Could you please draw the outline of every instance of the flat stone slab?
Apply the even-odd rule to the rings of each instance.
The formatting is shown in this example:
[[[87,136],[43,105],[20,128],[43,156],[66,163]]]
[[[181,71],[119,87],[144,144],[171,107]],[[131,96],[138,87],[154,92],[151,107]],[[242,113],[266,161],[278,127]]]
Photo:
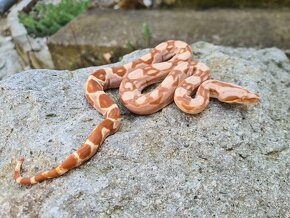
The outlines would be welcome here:
[[[189,115],[182,112],[173,104],[150,116],[135,116],[119,104],[117,91],[109,91],[121,107],[122,113],[121,128],[117,133],[107,138],[98,153],[87,163],[59,178],[41,183],[31,187],[23,187],[15,183],[12,178],[16,160],[21,156],[26,157],[23,173],[27,177],[56,166],[85,141],[87,136],[103,118],[85,100],[83,87],[89,73],[98,68],[94,67],[71,71],[30,70],[0,81],[0,179],[0,217],[253,217],[289,217],[290,169],[289,128],[290,62],[282,51],[275,48],[258,50],[241,48],[236,49],[200,42],[192,45],[194,57],[210,66],[213,78],[241,85],[261,95],[261,102],[256,105],[246,106],[225,104],[212,99],[206,110],[198,115]],[[126,56],[121,64],[135,59],[149,50],[141,50]]]
[[[98,65],[104,54],[108,52],[121,54],[128,52],[127,45],[128,42],[137,47],[145,47],[143,28],[143,24],[147,23],[151,32],[151,45],[152,47],[162,41],[170,39],[177,39],[192,43],[200,40],[228,46],[263,47],[277,47],[285,49],[290,49],[290,10],[209,10],[204,11],[188,10],[141,10],[135,11],[131,10],[127,11],[117,10],[102,10],[94,9],[80,16],[73,21],[54,35],[48,39],[48,45],[52,55],[53,61],[57,69],[74,69],[78,66],[87,66]]]

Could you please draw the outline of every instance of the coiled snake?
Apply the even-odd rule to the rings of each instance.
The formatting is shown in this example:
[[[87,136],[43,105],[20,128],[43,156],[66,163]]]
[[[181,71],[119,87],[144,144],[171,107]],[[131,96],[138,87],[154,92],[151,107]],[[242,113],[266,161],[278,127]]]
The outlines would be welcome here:
[[[179,108],[186,113],[194,114],[199,113],[205,109],[209,102],[209,98],[213,97],[223,102],[230,103],[252,104],[258,102],[259,96],[251,92],[240,86],[215,80],[209,80],[210,74],[209,68],[205,65],[199,62],[192,60],[192,52],[191,48],[186,42],[171,40],[162,43],[157,46],[149,53],[136,60],[121,66],[99,69],[92,73],[87,80],[85,88],[85,94],[88,101],[92,106],[104,116],[104,120],[95,128],[81,147],[55,168],[38,174],[32,177],[27,178],[23,178],[20,173],[24,158],[19,160],[15,169],[14,176],[15,182],[25,185],[35,184],[43,181],[61,176],[70,170],[80,165],[93,156],[106,138],[117,131],[120,126],[120,110],[117,105],[110,96],[103,91],[112,88],[119,88],[121,101],[128,109],[134,113],[142,115],[151,114],[158,111],[167,105],[174,101]],[[162,82],[154,90],[147,93],[141,93],[145,87],[158,82]],[[197,89],[194,99],[190,95]]]

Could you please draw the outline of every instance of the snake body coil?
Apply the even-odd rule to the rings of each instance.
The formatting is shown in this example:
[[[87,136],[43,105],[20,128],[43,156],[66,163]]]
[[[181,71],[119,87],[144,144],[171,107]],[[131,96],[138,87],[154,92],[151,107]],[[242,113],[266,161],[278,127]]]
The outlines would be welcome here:
[[[74,152],[57,167],[48,171],[43,172],[29,178],[23,178],[20,173],[24,158],[19,160],[15,169],[14,176],[15,182],[25,185],[35,184],[43,181],[61,176],[70,170],[79,166],[94,155],[107,136],[115,133],[120,126],[120,110],[111,97],[104,92],[107,89],[119,87],[119,91],[122,103],[132,112],[142,115],[151,114],[158,111],[170,103],[174,100],[176,104],[182,111],[192,114],[200,113],[205,109],[209,102],[209,98],[213,97],[223,102],[230,103],[252,104],[258,102],[259,96],[250,92],[244,88],[236,85],[215,80],[209,80],[210,76],[210,71],[207,66],[199,62],[192,60],[192,52],[191,48],[186,42],[171,40],[160,44],[149,53],[134,61],[121,66],[99,69],[92,73],[89,77],[86,83],[85,94],[88,101],[92,106],[104,116],[104,120],[96,126],[83,145],[78,150]],[[145,87],[158,82],[162,83],[152,91],[144,94],[141,92]],[[192,93],[197,90],[194,98],[191,97]]]

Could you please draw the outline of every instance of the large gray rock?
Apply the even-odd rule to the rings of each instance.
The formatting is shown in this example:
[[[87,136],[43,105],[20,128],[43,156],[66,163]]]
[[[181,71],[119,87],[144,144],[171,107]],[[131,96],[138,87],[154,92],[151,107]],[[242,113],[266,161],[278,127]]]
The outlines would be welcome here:
[[[212,77],[241,85],[261,95],[261,103],[251,106],[231,105],[212,100],[206,110],[201,114],[192,116],[183,113],[173,104],[150,116],[136,116],[122,107],[122,127],[116,134],[106,139],[99,152],[85,164],[62,177],[30,187],[22,187],[13,181],[12,176],[16,161],[21,156],[27,157],[24,166],[24,175],[32,175],[40,171],[54,167],[84,142],[95,125],[102,121],[102,117],[87,102],[84,97],[83,87],[88,74],[93,71],[94,67],[73,71],[31,70],[8,78],[0,82],[0,117],[1,121],[0,136],[0,217],[192,217],[289,217],[289,199],[290,187],[289,183],[290,163],[289,134],[289,105],[290,67],[289,61],[281,50],[274,48],[260,50],[239,48],[235,49],[200,42],[193,45],[194,57],[209,65],[212,70]],[[147,51],[143,50],[126,56],[123,63],[136,58]],[[119,99],[116,91],[109,91],[115,99]]]

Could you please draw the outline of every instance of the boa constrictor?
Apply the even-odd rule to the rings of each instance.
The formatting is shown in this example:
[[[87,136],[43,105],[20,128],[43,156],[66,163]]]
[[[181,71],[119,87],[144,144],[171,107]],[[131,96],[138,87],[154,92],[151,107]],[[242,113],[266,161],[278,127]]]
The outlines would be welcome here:
[[[19,160],[15,169],[14,176],[15,182],[25,185],[35,184],[43,181],[61,176],[70,170],[80,165],[93,156],[102,144],[106,137],[116,132],[120,126],[120,110],[117,105],[110,96],[103,91],[112,88],[119,88],[121,101],[128,109],[134,113],[142,115],[151,114],[163,108],[174,100],[176,104],[182,111],[192,114],[200,113],[208,105],[210,97],[218,98],[221,102],[248,104],[257,103],[260,97],[240,86],[215,80],[209,80],[210,74],[209,68],[202,63],[192,60],[192,52],[191,48],[186,42],[171,40],[160,44],[149,53],[134,61],[121,66],[99,69],[92,73],[87,80],[85,88],[85,94],[88,101],[92,106],[104,116],[104,120],[95,128],[81,147],[55,168],[41,173],[29,178],[23,178],[20,173],[24,158]],[[158,82],[162,82],[154,90],[147,93],[141,93],[145,87]],[[197,89],[194,99],[190,95]]]

